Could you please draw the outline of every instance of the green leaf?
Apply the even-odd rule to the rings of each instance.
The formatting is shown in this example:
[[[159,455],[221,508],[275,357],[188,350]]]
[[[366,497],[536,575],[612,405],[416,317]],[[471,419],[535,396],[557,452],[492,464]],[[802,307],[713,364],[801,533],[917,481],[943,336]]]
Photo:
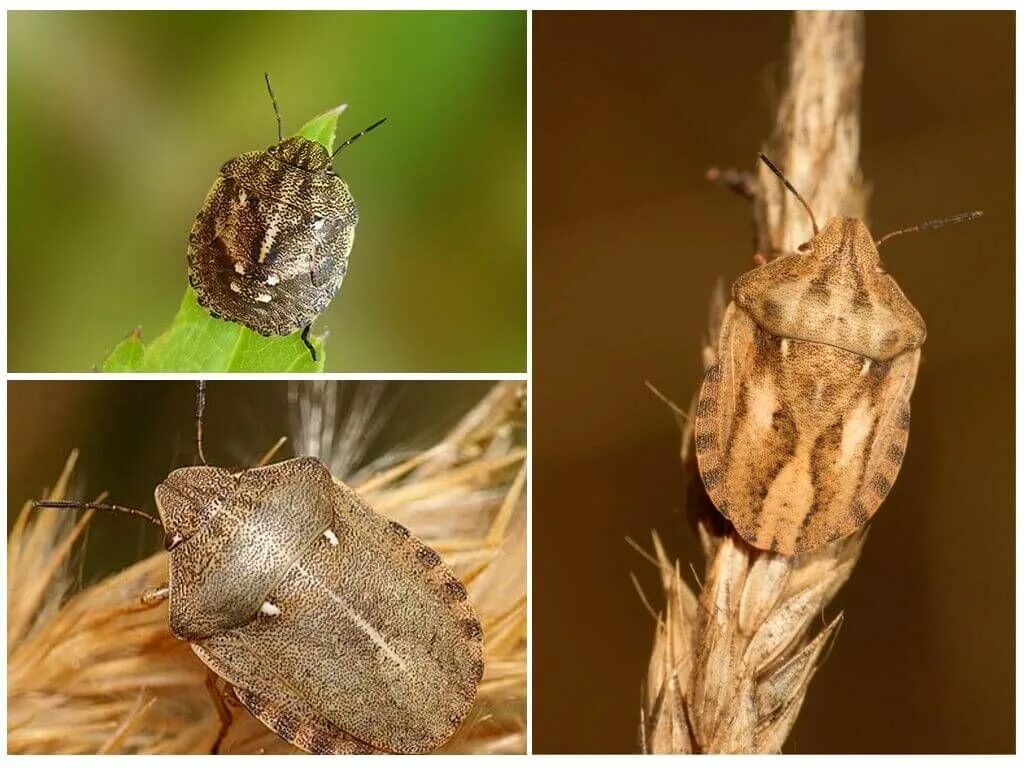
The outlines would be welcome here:
[[[177,314],[169,327],[147,346],[142,343],[139,328],[118,344],[103,363],[102,372],[323,372],[325,358],[324,337],[308,337],[317,352],[317,361],[313,361],[301,338],[301,330],[285,337],[264,337],[239,324],[213,318],[198,302],[192,287],[187,287]],[[319,142],[330,152],[334,144],[338,118],[347,105],[341,105],[310,120],[297,134]]]
[[[130,336],[117,345],[104,363],[103,372],[128,372],[140,370],[144,360],[144,349],[140,335],[141,331],[138,327]]]
[[[143,345],[137,332],[118,345],[104,363],[103,372],[322,372],[324,363],[324,338],[311,336],[310,340],[317,352],[317,362],[313,362],[298,331],[286,337],[264,337],[243,326],[213,318],[198,304],[193,290],[188,288],[172,326],[147,346]]]
[[[340,116],[347,108],[347,104],[342,104],[321,114],[306,123],[297,135],[319,142],[330,152],[332,152],[336,135],[337,122]]]

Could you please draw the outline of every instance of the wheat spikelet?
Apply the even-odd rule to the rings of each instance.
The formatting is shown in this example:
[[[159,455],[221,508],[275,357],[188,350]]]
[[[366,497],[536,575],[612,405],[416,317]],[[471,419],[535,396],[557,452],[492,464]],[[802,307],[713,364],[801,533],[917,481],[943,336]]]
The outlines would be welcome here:
[[[166,605],[145,609],[138,599],[145,590],[167,581],[166,553],[156,554],[75,594],[69,559],[92,514],[87,512],[76,522],[59,510],[33,510],[25,504],[8,538],[8,750],[12,753],[197,753],[210,751],[221,722],[205,687],[206,669],[185,644],[168,631]],[[484,630],[486,670],[473,711],[445,751],[469,753],[525,752],[525,651],[526,647],[524,401],[525,384],[501,383],[447,435],[425,451],[391,453],[346,480],[383,514],[406,525],[438,550],[463,580],[478,610]],[[295,442],[304,450],[315,440],[320,456],[333,467],[355,464],[361,455],[352,442],[366,427],[373,399],[356,400],[353,419],[342,422],[345,451],[328,435],[336,428],[337,394],[333,383],[293,389],[300,428]],[[278,753],[295,750],[239,707],[221,752]],[[48,498],[64,499],[77,457],[73,453]]]
[[[755,550],[737,536],[712,508],[697,523],[707,566],[697,594],[683,580],[679,563],[671,560],[655,534],[653,559],[660,570],[666,606],[658,616],[641,709],[640,742],[645,753],[780,753],[799,712],[812,677],[843,620],[841,614],[816,631],[811,628],[853,570],[866,534],[864,529],[821,550],[793,558]],[[862,65],[862,20],[858,13],[797,12],[792,27],[788,89],[780,105],[775,133],[765,152],[777,159],[820,216],[841,211],[861,215],[864,203],[859,170],[859,90]],[[761,253],[774,254],[801,240],[809,222],[767,169],[763,169],[754,202]],[[714,364],[725,297],[720,285],[713,297],[703,355],[705,368]],[[672,404],[683,431],[681,458],[691,476],[697,476],[692,454],[692,403],[688,415]]]

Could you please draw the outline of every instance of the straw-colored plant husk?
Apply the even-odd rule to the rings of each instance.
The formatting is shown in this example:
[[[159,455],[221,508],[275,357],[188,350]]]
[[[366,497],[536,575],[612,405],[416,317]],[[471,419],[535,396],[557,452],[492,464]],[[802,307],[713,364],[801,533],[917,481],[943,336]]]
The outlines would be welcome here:
[[[156,554],[79,592],[69,564],[93,513],[85,513],[76,521],[63,510],[34,510],[26,502],[8,538],[8,750],[12,753],[208,753],[221,724],[205,684],[207,670],[186,644],[169,633],[166,604],[149,608],[140,603],[141,594],[167,581],[166,553]],[[384,515],[402,523],[435,548],[465,583],[483,624],[486,668],[475,706],[461,729],[442,751],[465,753],[525,752],[525,673],[526,669],[524,383],[500,383],[444,437],[423,451],[393,451],[360,470],[355,470],[380,392],[371,385],[360,385],[346,421],[336,424],[339,399],[333,382],[294,387],[297,452],[319,456],[336,470],[340,467],[352,473],[340,476]],[[219,751],[230,753],[279,753],[296,751],[240,707],[232,707],[234,720]],[[73,452],[48,498],[66,498],[76,462]]]
[[[669,557],[660,539],[654,535],[654,558],[661,575],[665,606],[658,617],[641,710],[640,743],[646,753],[780,753],[800,710],[810,682],[840,626],[843,614],[825,622],[825,608],[851,573],[864,543],[865,529],[813,553],[792,558],[753,549],[742,540],[708,503],[697,523],[706,563],[703,579],[696,590],[685,582],[680,564]],[[796,12],[792,29],[788,88],[779,108],[775,134],[764,151],[784,169],[822,221],[833,214],[862,215],[864,202],[859,167],[859,92],[862,64],[862,18],[857,12]],[[759,248],[767,258],[807,239],[809,227],[805,212],[766,168],[760,168],[758,182],[752,182]],[[725,301],[720,285],[712,301],[708,336],[703,349],[705,368],[714,363]],[[692,447],[692,403],[689,415],[674,406],[683,431],[682,460],[691,477],[697,475]]]

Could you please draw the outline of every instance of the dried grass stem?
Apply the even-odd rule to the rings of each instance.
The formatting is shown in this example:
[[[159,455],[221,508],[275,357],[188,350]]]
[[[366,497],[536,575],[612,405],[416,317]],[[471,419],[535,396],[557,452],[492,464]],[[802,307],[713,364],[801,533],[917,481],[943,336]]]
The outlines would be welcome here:
[[[696,591],[685,582],[679,562],[671,559],[656,535],[654,557],[661,575],[666,606],[658,616],[641,711],[640,742],[645,753],[780,753],[800,710],[811,679],[842,620],[842,614],[820,627],[826,606],[851,573],[865,540],[863,531],[811,554],[790,558],[752,549],[711,511],[698,522],[706,563],[703,583]],[[861,14],[846,12],[796,12],[792,25],[787,89],[779,107],[775,132],[764,148],[806,198],[820,221],[834,214],[863,215],[864,198],[859,167],[859,95],[863,58]],[[760,165],[753,204],[759,247],[763,254],[779,253],[807,240],[812,230],[806,212],[768,169]],[[725,299],[720,289],[713,297],[708,338],[703,351],[705,365],[713,364]],[[680,417],[683,427],[682,462],[694,476],[691,418]]]

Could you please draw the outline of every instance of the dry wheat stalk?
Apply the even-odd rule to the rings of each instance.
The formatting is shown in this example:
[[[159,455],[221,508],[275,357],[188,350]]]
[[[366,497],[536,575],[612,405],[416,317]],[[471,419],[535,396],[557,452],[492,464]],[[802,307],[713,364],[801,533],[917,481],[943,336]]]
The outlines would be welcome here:
[[[698,522],[707,569],[698,595],[683,581],[679,563],[671,561],[658,537],[654,536],[655,558],[661,573],[666,606],[658,619],[641,712],[640,741],[645,753],[779,753],[797,717],[811,678],[843,618],[841,614],[816,632],[812,628],[856,564],[865,536],[865,530],[814,553],[790,558],[752,549],[709,511]],[[864,198],[859,167],[859,94],[863,57],[861,15],[853,12],[796,12],[792,26],[787,90],[778,111],[775,133],[764,151],[784,169],[822,220],[834,214],[863,215]],[[763,254],[774,254],[806,240],[810,230],[806,215],[766,168],[761,168],[754,202],[759,248]],[[713,363],[725,301],[720,285],[712,302],[708,336],[703,349],[705,366]],[[682,461],[693,474],[691,420],[676,408],[683,426]]]
[[[76,594],[69,561],[92,515],[87,512],[76,522],[60,510],[31,510],[26,503],[8,539],[8,750],[12,753],[196,753],[210,750],[220,722],[204,684],[205,668],[187,646],[169,634],[166,605],[143,609],[138,598],[145,590],[167,581],[166,555],[161,552]],[[525,752],[525,657],[526,653],[524,383],[500,383],[442,439],[424,451],[389,454],[361,471],[341,475],[385,515],[402,522],[437,549],[465,582],[484,627],[486,671],[473,712],[445,751],[469,753]],[[334,383],[320,383],[291,390],[299,424],[295,437],[297,448],[349,471],[361,458],[360,435],[371,429],[379,391],[359,390],[348,418],[336,431],[337,393]],[[240,707],[221,752],[245,753],[294,751]],[[49,498],[65,498],[77,456],[72,454]]]

